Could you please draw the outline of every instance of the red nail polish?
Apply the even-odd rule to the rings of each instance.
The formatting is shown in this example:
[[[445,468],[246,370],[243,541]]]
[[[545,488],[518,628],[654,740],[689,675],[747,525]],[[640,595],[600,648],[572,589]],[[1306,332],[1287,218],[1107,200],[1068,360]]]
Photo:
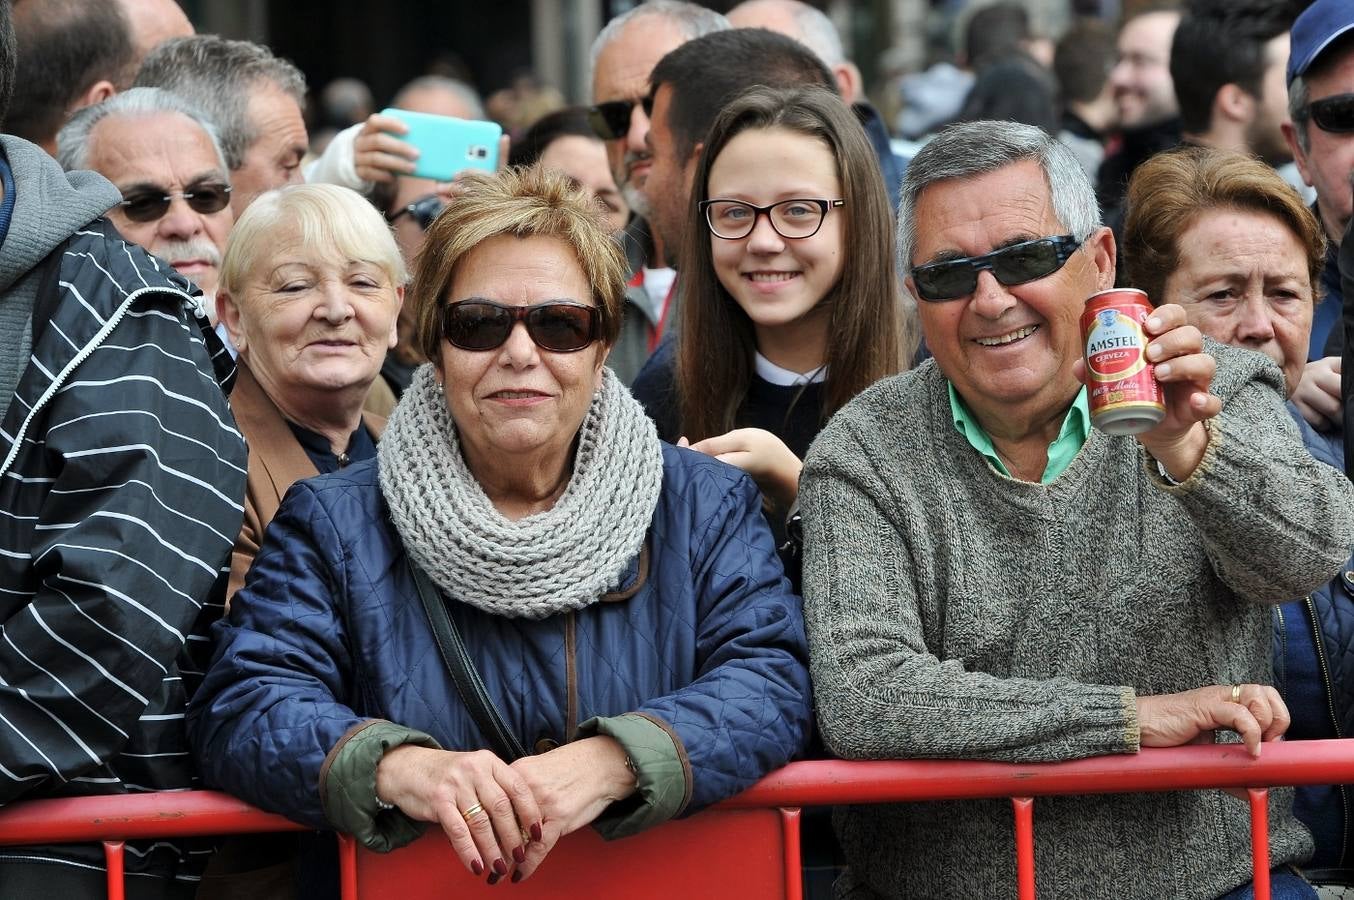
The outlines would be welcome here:
[[[482,862],[478,859],[472,861],[471,866],[472,874],[477,877],[483,874],[484,868]]]
[[[533,840],[538,842],[542,840],[542,826],[538,823],[533,823],[530,827],[530,833]]]
[[[526,854],[524,848],[520,846],[513,848],[512,854],[516,863],[520,864],[524,862]]]
[[[514,871],[511,877],[511,883],[517,883],[521,881],[523,876],[522,871]]]
[[[494,885],[499,881],[501,877],[497,872],[491,872],[487,879],[487,883],[490,887]]]
[[[508,868],[505,862],[502,858],[494,860],[493,867],[494,873],[501,877],[508,873]]]

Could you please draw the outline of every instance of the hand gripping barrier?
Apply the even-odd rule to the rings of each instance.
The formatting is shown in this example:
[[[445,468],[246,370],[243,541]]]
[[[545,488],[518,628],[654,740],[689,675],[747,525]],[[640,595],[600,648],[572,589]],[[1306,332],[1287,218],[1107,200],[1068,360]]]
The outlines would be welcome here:
[[[1240,745],[1200,745],[1047,764],[1017,764],[953,761],[797,762],[771,774],[745,792],[702,814],[608,845],[587,828],[561,841],[534,877],[509,889],[516,900],[569,896],[584,888],[589,898],[697,896],[733,900],[774,897],[799,900],[799,808],[804,806],[1011,798],[1015,821],[1015,862],[1018,900],[1035,900],[1034,809],[1037,796],[1246,788],[1251,806],[1253,861],[1256,900],[1270,900],[1267,786],[1354,783],[1354,739],[1266,743],[1261,758],[1253,761]],[[0,811],[0,845],[72,842],[103,842],[108,863],[108,897],[121,900],[124,840],[303,830],[302,826],[215,792],[175,792],[20,802]],[[409,847],[384,856],[360,850],[350,838],[339,839],[343,900],[491,897],[490,888],[464,871],[436,828]]]

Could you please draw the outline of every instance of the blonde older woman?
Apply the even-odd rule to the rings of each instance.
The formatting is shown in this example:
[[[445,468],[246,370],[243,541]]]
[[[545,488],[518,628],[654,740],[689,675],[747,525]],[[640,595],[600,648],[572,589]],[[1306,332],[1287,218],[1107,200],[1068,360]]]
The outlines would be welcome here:
[[[330,185],[296,185],[265,194],[252,203],[233,228],[224,256],[216,301],[218,314],[238,352],[238,380],[231,397],[233,412],[249,446],[246,512],[232,557],[229,596],[240,589],[267,526],[288,489],[295,481],[372,458],[385,419],[362,412],[368,393],[396,336],[395,324],[408,274],[385,219],[354,191]]]
[[[432,363],[419,369],[382,438],[378,460],[299,483],[283,502],[248,579],[216,633],[218,650],[189,718],[197,758],[207,782],[302,822],[351,832],[370,848],[391,850],[421,833],[420,821],[439,824],[465,868],[492,881],[530,876],[560,836],[591,823],[608,836],[633,832],[719,801],[801,751],[809,725],[809,689],[800,603],[784,577],[754,483],[740,471],[705,455],[659,443],[653,424],[603,361],[617,333],[626,271],[618,246],[600,226],[594,202],[557,173],[525,168],[474,180],[431,228],[412,288],[421,344]],[[487,703],[457,685],[479,676]],[[461,654],[443,651],[459,632],[471,637]]]

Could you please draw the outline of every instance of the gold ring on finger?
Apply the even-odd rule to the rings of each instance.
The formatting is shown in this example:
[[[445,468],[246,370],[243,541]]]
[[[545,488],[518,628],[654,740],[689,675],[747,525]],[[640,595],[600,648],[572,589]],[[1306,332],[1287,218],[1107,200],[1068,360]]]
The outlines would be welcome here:
[[[1238,684],[1233,684],[1231,691],[1231,702],[1236,703],[1240,703],[1240,699],[1242,690],[1242,685]]]
[[[482,804],[477,802],[473,806],[461,811],[463,818],[469,821],[484,811]]]

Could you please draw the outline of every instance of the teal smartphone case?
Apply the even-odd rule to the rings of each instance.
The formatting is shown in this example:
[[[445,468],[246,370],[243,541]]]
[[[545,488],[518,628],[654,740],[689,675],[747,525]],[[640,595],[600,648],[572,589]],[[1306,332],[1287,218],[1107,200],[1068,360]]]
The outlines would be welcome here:
[[[400,138],[420,150],[420,157],[415,163],[414,176],[449,182],[458,172],[471,169],[493,172],[498,168],[499,142],[503,130],[498,124],[486,121],[474,121],[389,108],[381,113],[401,120],[409,127],[409,132]]]

